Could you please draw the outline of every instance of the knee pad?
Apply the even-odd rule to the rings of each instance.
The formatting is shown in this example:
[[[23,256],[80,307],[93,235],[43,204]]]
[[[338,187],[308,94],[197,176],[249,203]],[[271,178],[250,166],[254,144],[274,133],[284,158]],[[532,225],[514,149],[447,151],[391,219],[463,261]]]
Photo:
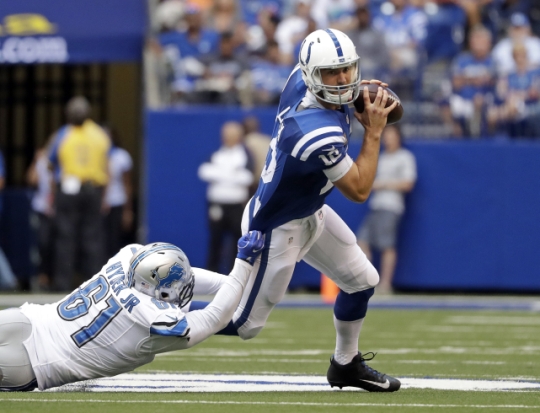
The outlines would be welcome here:
[[[374,293],[374,288],[371,288],[350,294],[345,293],[344,291],[340,291],[337,297],[334,307],[334,314],[337,319],[343,321],[353,321],[361,319],[366,316],[369,300]]]

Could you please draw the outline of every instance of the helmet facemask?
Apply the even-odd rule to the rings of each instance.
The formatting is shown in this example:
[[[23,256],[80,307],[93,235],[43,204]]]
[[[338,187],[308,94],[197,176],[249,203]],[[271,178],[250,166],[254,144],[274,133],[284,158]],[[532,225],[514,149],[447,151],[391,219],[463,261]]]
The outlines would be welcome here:
[[[192,300],[195,278],[186,255],[182,250],[172,244],[164,243],[154,243],[146,246],[137,251],[130,261],[130,267],[128,275],[128,285],[136,290],[160,300],[178,305],[182,308]]]
[[[191,301],[193,294],[195,279],[192,271],[186,281],[181,283],[183,285],[175,285],[174,281],[172,285],[165,285],[161,287],[156,288],[155,293],[156,298],[164,301],[178,305],[179,307],[183,307]]]
[[[341,65],[325,67],[323,66],[314,68],[311,76],[313,80],[313,84],[310,90],[320,99],[328,103],[340,106],[354,102],[359,95],[360,76],[359,63],[360,57],[354,62]],[[348,66],[352,72],[352,82],[345,85],[338,85],[334,86],[323,84],[321,70],[328,69],[340,69]]]

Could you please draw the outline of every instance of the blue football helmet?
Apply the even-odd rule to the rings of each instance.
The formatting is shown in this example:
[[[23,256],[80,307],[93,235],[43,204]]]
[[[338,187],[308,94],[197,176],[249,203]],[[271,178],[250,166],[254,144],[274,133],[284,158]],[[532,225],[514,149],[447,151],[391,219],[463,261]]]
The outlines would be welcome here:
[[[173,244],[159,242],[149,244],[139,249],[131,258],[128,276],[128,285],[143,293],[161,300],[183,307],[190,302],[193,296],[194,281],[194,275],[187,257],[184,252]]]

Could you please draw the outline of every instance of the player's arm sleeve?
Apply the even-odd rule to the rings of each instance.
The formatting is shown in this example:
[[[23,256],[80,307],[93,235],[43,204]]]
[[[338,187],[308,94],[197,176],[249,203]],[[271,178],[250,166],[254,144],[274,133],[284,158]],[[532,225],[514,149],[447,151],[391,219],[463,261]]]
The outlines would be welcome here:
[[[194,293],[196,295],[212,295],[217,293],[222,286],[227,280],[227,276],[214,272],[199,268],[192,267],[194,274],[195,278]]]
[[[226,281],[219,290],[210,304],[206,308],[187,313],[185,319],[190,329],[187,347],[191,347],[203,341],[224,328],[232,318],[235,311],[239,303],[245,286],[252,270],[252,266],[243,260],[236,259],[234,267]]]
[[[333,166],[327,169],[322,170],[331,182],[335,182],[342,178],[350,169],[354,162],[352,158],[347,154],[341,159],[341,160]]]
[[[317,128],[306,131],[293,121],[290,121],[286,126],[294,138],[280,141],[280,149],[301,161],[313,165],[314,168],[318,168],[322,170],[331,182],[335,182],[345,175],[353,164],[353,161],[347,153],[347,140],[341,127],[336,125],[322,124]]]

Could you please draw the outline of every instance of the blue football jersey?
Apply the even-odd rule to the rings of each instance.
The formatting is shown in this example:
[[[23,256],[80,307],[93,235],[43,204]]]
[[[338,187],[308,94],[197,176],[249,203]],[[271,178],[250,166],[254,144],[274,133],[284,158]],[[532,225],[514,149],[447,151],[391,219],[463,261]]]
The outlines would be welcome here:
[[[312,214],[321,207],[334,186],[324,172],[338,165],[346,157],[351,128],[352,109],[345,105],[339,110],[331,110],[314,107],[303,108],[299,106],[306,94],[307,88],[301,76],[301,72],[298,65],[289,78],[282,93],[275,122],[270,148],[257,190],[250,203],[250,230],[268,231],[294,219],[304,218]]]

